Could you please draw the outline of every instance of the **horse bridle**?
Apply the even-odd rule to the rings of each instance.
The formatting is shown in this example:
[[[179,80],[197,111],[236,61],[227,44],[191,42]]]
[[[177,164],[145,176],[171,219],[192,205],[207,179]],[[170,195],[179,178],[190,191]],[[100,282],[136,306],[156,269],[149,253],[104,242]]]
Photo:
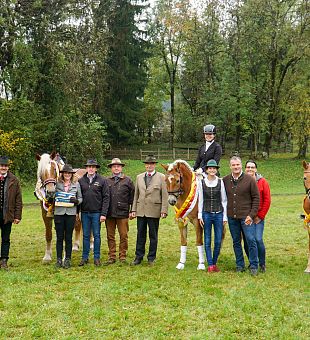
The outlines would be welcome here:
[[[50,184],[51,183],[55,185],[56,185],[56,180],[53,178],[49,178],[45,180],[45,182],[44,180],[42,184],[45,189],[46,185]]]
[[[181,195],[185,192],[181,189],[182,182],[182,178],[183,179],[180,173],[178,172],[180,175],[179,187],[178,190],[170,191],[168,191],[168,194],[171,195],[175,196],[176,199],[178,199],[180,195]]]
[[[52,160],[51,163],[54,163],[55,167],[56,175],[56,179],[51,177],[46,179],[43,182],[42,180],[42,185],[44,188],[45,190],[46,185],[51,184],[52,184],[56,185],[57,179],[57,178],[59,174],[57,170],[58,169],[58,165],[56,161]]]
[[[305,185],[305,182],[304,184],[306,192],[306,195],[310,201],[310,186],[308,189]],[[304,171],[304,174],[308,173],[309,175],[310,173],[310,171]],[[305,179],[304,177],[304,181],[307,181]]]

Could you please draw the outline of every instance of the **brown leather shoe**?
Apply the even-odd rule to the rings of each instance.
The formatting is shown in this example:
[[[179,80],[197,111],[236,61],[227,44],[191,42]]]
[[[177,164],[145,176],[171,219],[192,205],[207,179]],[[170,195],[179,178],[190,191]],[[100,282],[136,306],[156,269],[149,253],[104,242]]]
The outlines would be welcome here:
[[[3,270],[8,270],[9,269],[7,263],[7,259],[2,259],[1,262],[1,268],[5,269]]]
[[[87,259],[82,259],[79,264],[78,266],[85,266],[83,265],[88,264],[89,260]]]
[[[94,265],[97,266],[101,266],[101,264],[100,259],[94,259]]]
[[[116,261],[117,260],[111,258],[109,259],[105,262],[104,261],[103,265],[107,266],[115,263]]]

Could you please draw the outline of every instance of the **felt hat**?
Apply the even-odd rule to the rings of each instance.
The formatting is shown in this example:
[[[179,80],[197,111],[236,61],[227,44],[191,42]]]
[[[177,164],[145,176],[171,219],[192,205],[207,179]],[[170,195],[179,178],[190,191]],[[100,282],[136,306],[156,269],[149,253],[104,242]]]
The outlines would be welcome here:
[[[123,164],[119,158],[113,158],[110,164],[108,164],[109,169],[110,168],[114,165],[120,165],[124,167],[125,166],[124,162]]]
[[[75,172],[70,164],[65,164],[61,170],[60,169],[60,173],[66,172],[71,173],[75,173],[76,171]]]
[[[6,156],[0,156],[0,165],[9,165],[9,158]]]
[[[86,164],[84,164],[85,167],[90,166],[97,166],[95,167],[100,168],[100,166],[97,162],[96,159],[88,159]]]
[[[209,166],[210,167],[219,168],[220,167],[214,159],[212,159],[208,161],[205,167],[206,170]]]
[[[158,161],[157,161],[155,156],[153,155],[148,155],[143,162],[144,163],[158,163]]]

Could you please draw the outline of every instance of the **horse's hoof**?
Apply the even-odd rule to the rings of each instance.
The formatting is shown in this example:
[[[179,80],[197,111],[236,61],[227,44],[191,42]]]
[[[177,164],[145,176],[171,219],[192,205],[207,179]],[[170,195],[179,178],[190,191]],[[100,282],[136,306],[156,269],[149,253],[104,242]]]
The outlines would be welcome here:
[[[199,264],[197,268],[197,270],[205,270],[206,268],[205,269],[205,264]]]
[[[42,261],[43,264],[47,264],[51,263],[52,259],[51,258],[49,259],[43,258]]]
[[[310,274],[310,268],[306,268],[306,271],[305,269],[304,273],[309,274]]]
[[[186,267],[185,266],[183,263],[179,263],[176,267],[176,269],[181,270],[182,270]]]

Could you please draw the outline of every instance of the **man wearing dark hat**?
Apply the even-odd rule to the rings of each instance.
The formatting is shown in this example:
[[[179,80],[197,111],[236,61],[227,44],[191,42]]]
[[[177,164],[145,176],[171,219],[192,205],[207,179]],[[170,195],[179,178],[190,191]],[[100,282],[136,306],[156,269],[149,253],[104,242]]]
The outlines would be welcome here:
[[[5,156],[1,156],[0,159],[0,218],[1,240],[1,252],[0,267],[8,271],[8,263],[10,244],[10,238],[12,223],[17,224],[20,222],[22,215],[22,196],[19,182],[17,178],[9,171],[9,159]]]
[[[117,225],[120,238],[119,249],[119,259],[121,263],[126,263],[126,258],[128,247],[128,232],[129,228],[128,219],[131,215],[130,211],[132,206],[134,194],[134,185],[130,177],[123,175],[123,167],[126,165],[118,158],[114,158],[108,166],[111,169],[112,175],[107,178],[110,192],[110,200],[108,213],[106,222],[108,249],[109,247],[108,261],[104,264],[108,265],[116,262],[116,253],[115,230]]]
[[[159,219],[167,217],[168,209],[168,194],[165,182],[165,176],[162,174],[155,171],[157,160],[152,154],[146,157],[144,162],[146,171],[138,175],[136,179],[134,200],[132,210],[132,218],[137,217],[137,236],[135,258],[132,264],[135,265],[140,265],[145,254],[145,248],[147,232],[147,225],[149,228],[149,236],[150,242],[149,251],[147,257],[149,265],[153,265],[156,258],[158,239]]]
[[[85,165],[87,173],[78,180],[79,181],[81,188],[83,200],[81,207],[81,214],[83,233],[83,248],[82,259],[78,266],[83,266],[88,263],[89,259],[90,243],[91,230],[93,232],[94,242],[94,263],[96,266],[100,266],[100,257],[101,237],[100,233],[101,223],[106,220],[109,204],[109,187],[106,178],[98,174],[97,171],[100,166],[95,159],[89,159]]]

